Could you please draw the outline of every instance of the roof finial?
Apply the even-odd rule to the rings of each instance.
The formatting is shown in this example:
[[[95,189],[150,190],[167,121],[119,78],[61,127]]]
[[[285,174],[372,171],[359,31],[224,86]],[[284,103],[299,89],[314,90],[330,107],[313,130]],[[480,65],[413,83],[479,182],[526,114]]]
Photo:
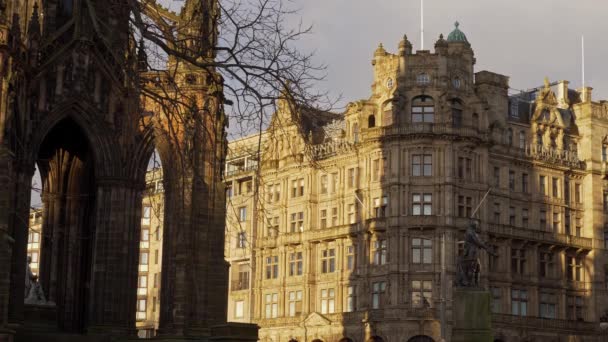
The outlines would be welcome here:
[[[545,77],[544,82],[545,88],[550,88],[550,82],[548,77]]]
[[[456,28],[458,28],[460,24],[457,20],[454,25],[455,25]]]

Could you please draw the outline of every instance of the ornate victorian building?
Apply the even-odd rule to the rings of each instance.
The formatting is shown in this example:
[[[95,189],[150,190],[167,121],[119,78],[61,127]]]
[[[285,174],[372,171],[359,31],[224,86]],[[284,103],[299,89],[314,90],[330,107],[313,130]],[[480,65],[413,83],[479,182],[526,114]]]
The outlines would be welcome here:
[[[487,71],[474,72],[475,57],[471,46],[457,24],[452,34],[435,42],[435,51],[415,51],[405,36],[394,54],[379,45],[372,60],[374,76],[370,98],[350,103],[344,114],[317,113],[283,103],[264,134],[231,142],[225,177],[228,196],[226,254],[231,264],[228,320],[259,323],[261,341],[400,341],[441,341],[443,326],[446,341],[450,341],[452,325],[452,295],[461,240],[468,220],[488,190],[489,195],[475,216],[481,219],[482,237],[490,242],[499,256],[481,259],[481,284],[492,293],[492,324],[496,341],[600,341],[599,321],[608,308],[608,277],[606,215],[608,208],[608,101],[593,101],[590,87],[572,91],[564,80],[509,96],[508,77]],[[256,153],[259,140],[263,149]]]

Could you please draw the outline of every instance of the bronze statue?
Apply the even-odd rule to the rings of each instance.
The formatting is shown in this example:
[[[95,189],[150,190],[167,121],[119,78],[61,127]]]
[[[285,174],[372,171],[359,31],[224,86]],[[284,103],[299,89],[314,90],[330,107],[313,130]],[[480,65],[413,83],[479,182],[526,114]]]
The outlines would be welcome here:
[[[491,247],[481,240],[478,234],[479,232],[479,221],[472,218],[465,233],[464,240],[464,252],[458,261],[458,270],[457,285],[463,287],[479,287],[480,266],[479,255],[479,250],[482,249],[486,250],[490,254],[496,256],[497,254],[493,251]]]

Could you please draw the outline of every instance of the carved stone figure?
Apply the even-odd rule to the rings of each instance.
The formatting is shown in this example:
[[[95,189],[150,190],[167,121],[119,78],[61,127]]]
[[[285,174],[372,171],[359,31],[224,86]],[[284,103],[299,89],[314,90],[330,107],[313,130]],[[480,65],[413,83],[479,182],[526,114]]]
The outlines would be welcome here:
[[[478,221],[472,219],[465,233],[464,242],[464,254],[458,259],[458,276],[457,280],[458,286],[465,287],[479,287],[480,269],[479,252],[482,248],[492,255],[497,255],[486,243],[481,240],[478,234],[479,230],[479,226]]]

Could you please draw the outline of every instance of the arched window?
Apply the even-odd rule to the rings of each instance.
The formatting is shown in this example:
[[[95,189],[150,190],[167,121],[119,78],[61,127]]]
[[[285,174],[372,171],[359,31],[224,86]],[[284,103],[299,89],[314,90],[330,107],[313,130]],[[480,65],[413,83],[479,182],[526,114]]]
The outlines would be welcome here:
[[[512,146],[513,144],[513,130],[510,128],[509,128],[506,133],[506,140],[508,146]]]
[[[424,335],[417,335],[419,336],[415,336],[409,339],[408,342],[434,342],[434,341],[431,337]]]
[[[372,128],[375,127],[375,116],[373,114],[368,117],[368,128]]]
[[[452,118],[452,123],[453,127],[461,127],[463,122],[463,107],[461,101],[457,99],[454,99],[449,102],[451,102]]]
[[[359,137],[360,131],[358,123],[354,123],[352,129],[352,133],[353,141],[356,143],[360,142],[359,141]]]
[[[428,96],[419,96],[414,98],[412,104],[411,113],[412,123],[434,123],[434,102],[432,98]]]
[[[525,149],[526,145],[526,135],[524,131],[520,131],[519,134],[519,148],[524,149]]]

